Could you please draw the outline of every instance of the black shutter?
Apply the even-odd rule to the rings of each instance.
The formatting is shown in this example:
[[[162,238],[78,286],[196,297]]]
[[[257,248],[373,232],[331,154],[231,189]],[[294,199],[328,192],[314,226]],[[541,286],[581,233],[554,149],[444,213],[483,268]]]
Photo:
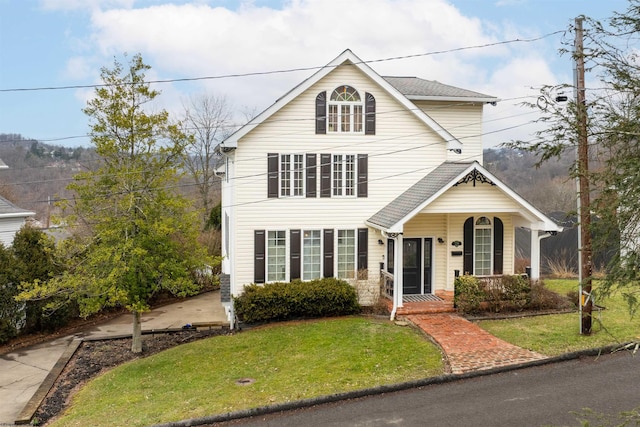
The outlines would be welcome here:
[[[265,283],[265,266],[266,258],[265,260],[266,244],[265,246],[266,239],[265,230],[254,230],[254,283]]]
[[[290,280],[299,279],[301,276],[301,230],[290,230]]]
[[[364,270],[364,274],[367,274],[366,271],[368,268],[368,228],[361,228],[357,230],[358,232],[358,256],[357,260],[358,278],[363,280],[366,276],[362,277],[359,275],[360,271]]]
[[[463,274],[473,274],[474,270],[473,265],[474,260],[473,259],[474,250],[473,246],[474,242],[473,234],[474,230],[474,218],[470,217],[465,221],[464,226],[464,238],[463,249],[464,253],[463,268]]]
[[[320,197],[331,197],[331,154],[320,154],[321,161],[320,168]]]
[[[315,112],[316,120],[316,134],[326,134],[327,121],[326,112],[326,92],[322,92],[317,95],[316,100],[316,114]]]
[[[324,246],[323,261],[324,262],[323,277],[334,277],[334,261],[333,263],[334,255],[334,229],[324,229],[323,232],[323,242]]]
[[[365,96],[366,101],[365,106],[365,135],[375,135],[376,117],[376,105],[375,98],[371,93],[366,93]]]
[[[317,197],[317,169],[316,165],[317,159],[317,154],[306,154],[306,198],[313,198]]]
[[[504,226],[502,221],[499,217],[494,217],[494,263],[493,274],[498,275],[503,274],[503,256],[504,234]]]
[[[368,197],[368,154],[357,154],[358,163],[357,167],[358,167],[357,197]]]
[[[278,198],[278,189],[279,185],[278,178],[279,155],[276,153],[268,153],[268,198]]]

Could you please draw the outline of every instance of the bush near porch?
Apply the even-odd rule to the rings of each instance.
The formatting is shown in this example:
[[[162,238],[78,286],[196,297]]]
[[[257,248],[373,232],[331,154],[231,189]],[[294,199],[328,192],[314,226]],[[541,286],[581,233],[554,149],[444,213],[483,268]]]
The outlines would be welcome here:
[[[499,313],[504,312],[517,312],[525,310],[538,310],[563,309],[571,306],[570,300],[546,288],[543,281],[530,281],[526,276],[516,275],[495,276],[484,278],[468,275],[457,277],[455,283],[455,289],[454,304],[458,311],[465,314],[475,314],[483,312]]]
[[[305,282],[296,280],[289,283],[281,282],[260,285],[252,284],[244,287],[244,293],[234,299],[235,313],[241,321],[251,324],[265,322],[304,318],[315,318],[331,316],[338,316],[359,313],[361,309],[355,288],[345,281],[333,278],[324,278]]]

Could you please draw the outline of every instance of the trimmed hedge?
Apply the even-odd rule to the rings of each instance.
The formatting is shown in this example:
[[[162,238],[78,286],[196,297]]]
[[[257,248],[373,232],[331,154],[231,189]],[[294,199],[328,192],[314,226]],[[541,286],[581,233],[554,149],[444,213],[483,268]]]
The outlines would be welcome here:
[[[289,283],[278,282],[261,285],[252,284],[245,286],[243,294],[234,298],[235,313],[240,320],[247,324],[303,318],[312,318],[345,315],[359,313],[360,309],[355,288],[345,281],[333,278],[325,278],[305,282],[297,280]]]

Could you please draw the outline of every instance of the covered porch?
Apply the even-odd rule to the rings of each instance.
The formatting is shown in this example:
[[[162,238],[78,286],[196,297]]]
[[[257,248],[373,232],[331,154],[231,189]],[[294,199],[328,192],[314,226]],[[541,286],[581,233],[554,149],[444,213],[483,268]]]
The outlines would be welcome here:
[[[531,229],[531,279],[538,279],[540,270],[540,240],[563,229],[502,184],[478,164],[474,163],[445,163],[399,196],[367,221],[368,226],[378,229],[383,238],[385,255],[380,267],[380,292],[390,305],[392,316],[453,311],[454,284],[456,276],[470,274],[482,278],[514,274],[515,246],[515,228]]]

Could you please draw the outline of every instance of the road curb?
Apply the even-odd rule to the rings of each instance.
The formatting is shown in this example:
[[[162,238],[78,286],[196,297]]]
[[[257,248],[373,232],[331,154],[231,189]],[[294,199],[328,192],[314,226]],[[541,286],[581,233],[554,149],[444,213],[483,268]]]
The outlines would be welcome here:
[[[563,362],[589,356],[597,356],[613,352],[618,349],[624,348],[631,343],[624,343],[619,345],[611,345],[603,347],[578,351],[538,360],[523,363],[458,374],[448,374],[416,380],[341,393],[259,407],[203,417],[153,425],[149,427],[190,427],[223,422],[305,408],[323,404],[333,403],[343,400],[360,398],[433,385],[443,384],[468,379],[498,374],[528,368]]]

